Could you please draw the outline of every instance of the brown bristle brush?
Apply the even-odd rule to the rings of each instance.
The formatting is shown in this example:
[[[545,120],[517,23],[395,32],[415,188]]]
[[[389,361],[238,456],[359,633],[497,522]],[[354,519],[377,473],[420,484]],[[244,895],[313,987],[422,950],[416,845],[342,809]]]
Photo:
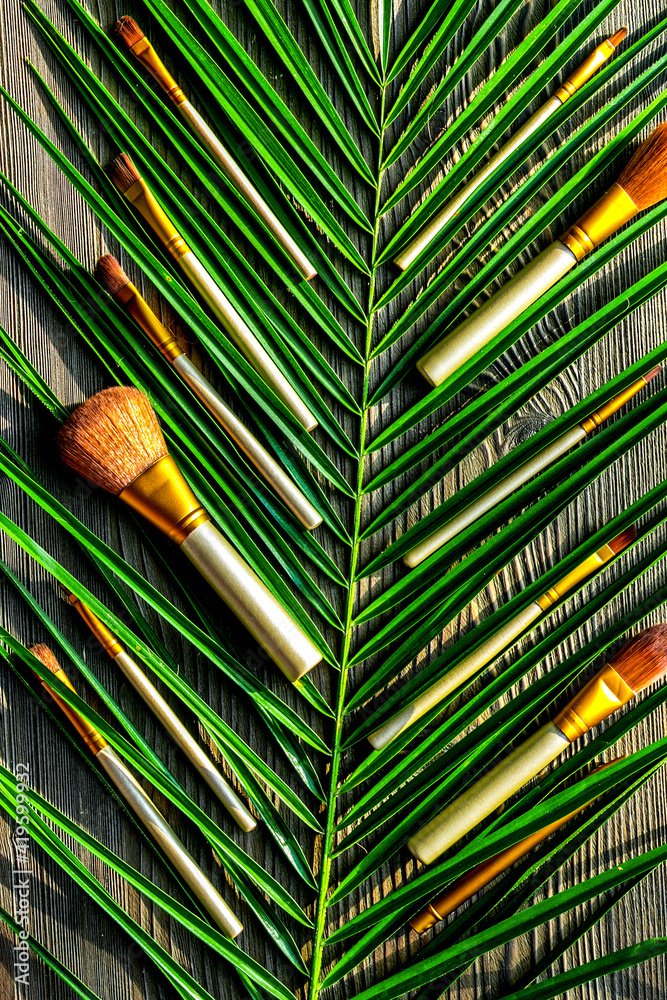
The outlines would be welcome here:
[[[409,850],[420,861],[429,864],[471,830],[550,763],[562,754],[573,742],[630,701],[647,686],[663,678],[667,670],[667,624],[662,623],[646,629],[625,644],[616,656],[611,660],[550,721],[426,825],[408,841]]]
[[[114,387],[99,392],[76,409],[60,429],[57,444],[63,462],[96,485],[115,495],[141,514],[179,546],[188,558],[288,678],[296,682],[322,659],[322,654],[249,566],[213,525],[208,514],[198,502],[169,453],[155,414],[147,397],[136,388]]]
[[[322,523],[322,517],[272,456],[226,404],[214,388],[179,347],[173,336],[160,321],[114,257],[106,255],[99,258],[95,271],[96,279],[127,311],[169,362],[192,391],[275,491],[294,515],[308,531]]]
[[[657,127],[636,151],[614,184],[584,215],[557,240],[539,254],[417,362],[417,368],[431,385],[438,386],[475,355],[597,246],[634,217],[667,197],[667,122]]]
[[[150,833],[200,902],[206,909],[224,935],[231,939],[236,938],[243,930],[242,924],[194,860],[145,791],[103,736],[40,678],[42,684],[81,736],[121,796]],[[49,669],[60,681],[76,694],[74,687],[49,647],[43,644],[36,644],[28,650]]]

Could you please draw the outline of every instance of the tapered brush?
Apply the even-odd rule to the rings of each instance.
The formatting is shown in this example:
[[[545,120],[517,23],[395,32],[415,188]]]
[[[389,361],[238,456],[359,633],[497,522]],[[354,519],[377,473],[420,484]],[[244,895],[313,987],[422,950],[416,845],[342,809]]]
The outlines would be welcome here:
[[[246,832],[253,830],[257,824],[254,818],[232,788],[203,751],[143,671],[127,652],[117,638],[91,610],[73,594],[67,593],[67,598],[105,650],[132,685],[147,706],[158,719],[238,825]]]
[[[426,825],[408,841],[408,848],[416,858],[426,864],[431,863],[502,804],[585,733],[629,702],[643,689],[654,682],[662,679],[667,671],[667,624],[663,623],[646,629],[625,644],[618,654],[550,721]]]
[[[297,269],[306,281],[314,278],[317,272],[272,210],[200,114],[187,98],[159,57],[155,49],[135,20],[128,16],[122,16],[115,26],[116,34],[137,60],[155,79],[198,140],[244,199],[248,203],[290,258]]]
[[[667,198],[667,122],[657,127],[636,151],[614,184],[586,213],[557,240],[539,254],[490,298],[418,361],[417,368],[431,385],[437,386],[483,349],[488,343],[576,265],[585,256],[640,212]]]
[[[225,403],[210,383],[193,364],[155,314],[113,256],[106,255],[99,258],[94,274],[102,286],[123,306],[178,373],[183,380],[237,445],[306,529],[311,530],[321,524],[323,518],[271,455]]]
[[[233,342],[249,363],[307,431],[313,431],[318,422],[280,369],[229,301],[222,290],[180,235],[159,204],[127,154],[122,153],[112,161],[108,169],[109,177],[118,190],[146,221],[186,277],[221,324]]]
[[[147,397],[132,387],[113,387],[97,393],[76,409],[59,430],[57,444],[63,462],[93,483],[115,495],[145,517],[179,547],[290,681],[296,681],[321,661],[322,654],[245,561],[217,530],[189,487],[167,448],[155,414]]]
[[[490,663],[527,628],[569,591],[624,550],[636,538],[636,529],[634,524],[578,565],[546,592],[500,628],[471,653],[414,699],[367,738],[375,750],[381,750],[394,738],[436,706],[484,667]]]
[[[566,453],[619,410],[661,372],[662,366],[658,365],[630,385],[581,422],[561,435],[451,519],[406,552],[402,561],[410,568],[414,568],[466,528],[508,497],[515,491]]]
[[[450,220],[455,217],[468,198],[508,160],[510,156],[592,77],[611,56],[628,33],[627,27],[622,27],[599,45],[592,52],[570,75],[546,102],[518,129],[471,179],[434,215],[395,259],[396,265],[402,270],[407,269]]]
[[[45,681],[40,681],[81,736],[119,793],[146,828],[182,877],[192,892],[207,911],[225,936],[234,939],[242,932],[243,927],[233,912],[199,867],[141,786],[102,735],[88,722],[65,702]],[[76,693],[74,687],[48,646],[38,643],[30,648],[30,652],[48,668],[58,680]]]

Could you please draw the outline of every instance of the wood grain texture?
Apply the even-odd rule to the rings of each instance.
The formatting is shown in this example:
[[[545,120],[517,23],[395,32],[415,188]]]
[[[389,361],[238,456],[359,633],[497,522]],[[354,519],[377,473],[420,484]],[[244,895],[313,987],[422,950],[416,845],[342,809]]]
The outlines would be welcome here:
[[[0,755],[9,768],[28,762],[36,789],[162,887],[170,887],[169,877],[128,815],[17,678],[2,667],[0,678],[1,717]],[[156,1000],[176,995],[155,968],[40,850],[33,848],[32,932],[105,1000]],[[627,320],[528,405],[398,521],[363,544],[364,562],[490,463],[664,339],[664,292]],[[430,645],[430,656],[507,598],[664,477],[667,431],[664,427],[598,479],[529,549],[494,581],[452,627]],[[0,425],[2,432],[73,512],[178,603],[154,559],[118,505],[79,486],[53,458],[53,422],[4,368],[0,372]],[[3,537],[0,553],[43,604],[189,793],[313,913],[313,900],[259,831],[249,837],[238,832],[111,664],[95,652],[45,573]],[[7,246],[0,243],[0,319],[67,406],[107,384],[103,372],[56,314]],[[79,257],[91,267],[99,253],[118,249],[48,158],[0,102],[0,167]],[[16,3],[0,3],[0,82],[76,162],[78,154],[45,105],[27,69],[26,56],[39,68],[103,162],[115,151],[42,46]],[[646,235],[550,315],[477,381],[478,387],[495,382],[665,259],[665,226]],[[667,822],[667,781],[661,772],[537,894],[553,893],[632,854],[663,844]],[[218,999],[246,1000],[225,965],[93,858],[75,847],[75,851],[121,904]],[[667,935],[667,874],[660,869],[627,897],[563,959],[566,969],[649,936]],[[287,782],[294,782],[290,768],[263,734],[261,723],[234,696],[213,668],[149,612],[149,617],[182,666],[184,676],[221,716],[261,753]],[[490,997],[511,982],[589,911],[569,915],[477,962],[450,991],[455,1000]],[[271,949],[196,830],[157,796],[178,833],[245,920],[243,948],[300,992],[303,982]],[[528,1],[427,127],[424,149],[545,11],[541,3]],[[59,533],[16,488],[1,481],[0,507],[97,592],[97,580],[63,531]],[[308,123],[308,113],[242,2],[214,5],[296,114]],[[580,989],[580,1000],[660,1000],[667,997],[667,960],[662,959]],[[356,120],[326,59],[320,58],[315,32],[297,0],[276,3],[352,129]],[[333,993],[338,998],[352,997],[419,951],[417,936],[401,932]],[[625,593],[540,669],[554,665],[665,580],[661,565]],[[332,928],[413,875],[413,864],[405,851],[370,885],[361,886],[350,906],[331,908]],[[4,582],[0,591],[0,621],[26,643],[44,640],[44,634]],[[424,393],[422,384],[409,379],[369,415],[373,436]],[[656,0],[622,0],[608,30],[628,22],[633,41],[662,13]],[[634,115],[630,108],[533,199],[532,212]],[[34,959],[30,994],[36,1000],[71,1000],[73,993]],[[429,5],[424,0],[396,0],[391,44],[399,46]],[[11,910],[10,871],[12,826],[0,815],[0,904]],[[43,0],[42,7],[80,52],[86,41],[62,0]],[[368,477],[444,418],[440,411],[411,435],[368,459]],[[312,123],[312,133],[365,207],[370,195]],[[623,749],[632,751],[665,734],[665,710],[628,736]],[[14,997],[10,934],[0,933],[0,997]],[[89,11],[108,27],[123,13],[142,14],[113,0],[89,0]],[[374,383],[391,368],[410,339],[425,328],[438,306],[403,341],[390,349],[372,369]],[[360,585],[360,607],[392,582],[399,570],[393,566]],[[480,0],[448,51],[450,61],[492,4]],[[383,238],[389,237],[426,190],[426,185],[386,217]],[[368,497],[362,519],[368,524],[393,496],[387,487]],[[385,312],[380,327],[386,330],[424,281],[420,281]],[[355,392],[359,392],[359,373],[333,354],[330,362]],[[386,183],[390,191],[415,157],[414,149],[391,171]],[[319,845],[297,821],[293,829],[318,861]],[[365,287],[342,261],[336,263],[362,297]],[[268,670],[266,679],[296,706],[297,700]],[[349,870],[349,857],[334,863],[334,880]],[[327,697],[335,680],[322,671],[318,680]],[[612,86],[595,96],[595,110],[613,94]],[[565,129],[540,151],[542,157],[567,135]],[[294,931],[308,956],[308,934],[295,926]],[[142,111],[118,96],[139,123]],[[387,266],[379,276],[384,289],[393,274]],[[103,67],[102,78],[114,93],[117,85]],[[345,559],[341,545],[329,544],[334,558]],[[526,262],[540,247],[534,243],[517,263]],[[93,70],[100,70],[96,53],[86,53]],[[643,108],[658,91],[658,85],[639,102]],[[582,199],[567,216],[572,219],[589,199]],[[587,13],[586,2],[566,28]],[[353,688],[363,671],[357,667],[350,680]],[[359,4],[362,25],[371,17]],[[436,75],[422,86],[426,95]],[[374,153],[362,138],[364,153]]]

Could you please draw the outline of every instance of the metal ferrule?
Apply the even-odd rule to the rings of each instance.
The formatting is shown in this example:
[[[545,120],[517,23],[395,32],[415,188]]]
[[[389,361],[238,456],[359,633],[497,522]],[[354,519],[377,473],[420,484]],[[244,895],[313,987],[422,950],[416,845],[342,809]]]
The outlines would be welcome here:
[[[133,283],[129,282],[114,296],[121,303],[139,326],[168,361],[172,362],[184,353],[177,343],[174,337],[160,321]]]
[[[183,256],[191,250],[187,245],[155,198],[149,187],[143,179],[139,178],[124,192],[124,196],[137,210],[153,230],[156,235],[176,261]]]
[[[616,49],[610,40],[606,39],[573,71],[564,83],[559,86],[554,95],[564,103],[576,93],[601,67],[611,56]]]
[[[580,260],[602,242],[635,216],[639,210],[637,206],[620,184],[615,183],[608,190],[583,216],[560,237],[561,242]]]
[[[570,590],[585,579],[597,569],[603,566],[613,558],[615,554],[610,545],[606,544],[576,567],[538,599],[536,603],[545,611],[551,607]]]
[[[589,433],[602,424],[620,409],[648,384],[646,378],[642,376],[624,390],[610,400],[583,421],[581,425],[585,432]]]
[[[143,516],[179,546],[195,528],[209,520],[209,516],[197,500],[172,457],[166,454],[150,466],[133,480],[118,496],[122,500]]]
[[[103,622],[78,598],[73,594],[69,594],[69,601],[74,606],[81,617],[91,631],[111,658],[114,658],[124,651],[124,647]]]
[[[187,100],[185,95],[165,66],[148,39],[145,36],[129,48],[135,57],[149,72],[169,97],[172,102],[177,106]]]
[[[45,688],[95,756],[103,749],[108,746],[108,742],[97,729],[74,709],[43,680],[41,680],[42,686]],[[55,677],[76,694],[76,690],[64,671],[59,667],[56,671],[52,671]]]
[[[578,738],[631,700],[636,694],[609,663],[554,717],[553,722],[572,743]]]

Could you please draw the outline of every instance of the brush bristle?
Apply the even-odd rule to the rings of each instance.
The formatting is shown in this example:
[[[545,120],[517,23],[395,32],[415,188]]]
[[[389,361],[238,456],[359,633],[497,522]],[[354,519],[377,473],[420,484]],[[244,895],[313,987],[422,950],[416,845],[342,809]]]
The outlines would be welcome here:
[[[29,652],[33,654],[38,659],[54,674],[58,672],[60,668],[59,664],[50,648],[44,644],[36,644],[29,648]]]
[[[645,629],[625,644],[619,652],[609,663],[634,692],[638,692],[647,686],[663,677],[667,672],[667,623],[662,623]]]
[[[111,181],[123,195],[136,181],[142,178],[127,153],[122,153],[113,159],[109,165],[107,172]]]
[[[644,380],[648,383],[658,376],[662,370],[663,366],[659,364],[643,376]]]
[[[633,523],[611,541],[609,542],[609,546],[615,554],[619,554],[621,552],[636,539],[637,532],[636,525]]]
[[[111,296],[117,295],[130,281],[129,277],[124,271],[116,259],[112,255],[108,254],[98,259],[95,269],[95,278],[106,290]]]
[[[623,26],[610,36],[609,41],[615,49],[623,40],[624,40],[628,33],[628,26]]]
[[[135,20],[129,16],[122,16],[116,23],[114,29],[120,40],[129,48],[130,48],[146,36]]]
[[[667,197],[667,123],[661,123],[650,135],[636,151],[620,175],[618,181],[640,211],[653,206]]]
[[[152,464],[167,454],[167,448],[155,414],[147,397],[137,389],[130,387],[112,387],[95,394],[75,410],[61,428],[56,441],[62,461],[92,483],[116,495]]]

